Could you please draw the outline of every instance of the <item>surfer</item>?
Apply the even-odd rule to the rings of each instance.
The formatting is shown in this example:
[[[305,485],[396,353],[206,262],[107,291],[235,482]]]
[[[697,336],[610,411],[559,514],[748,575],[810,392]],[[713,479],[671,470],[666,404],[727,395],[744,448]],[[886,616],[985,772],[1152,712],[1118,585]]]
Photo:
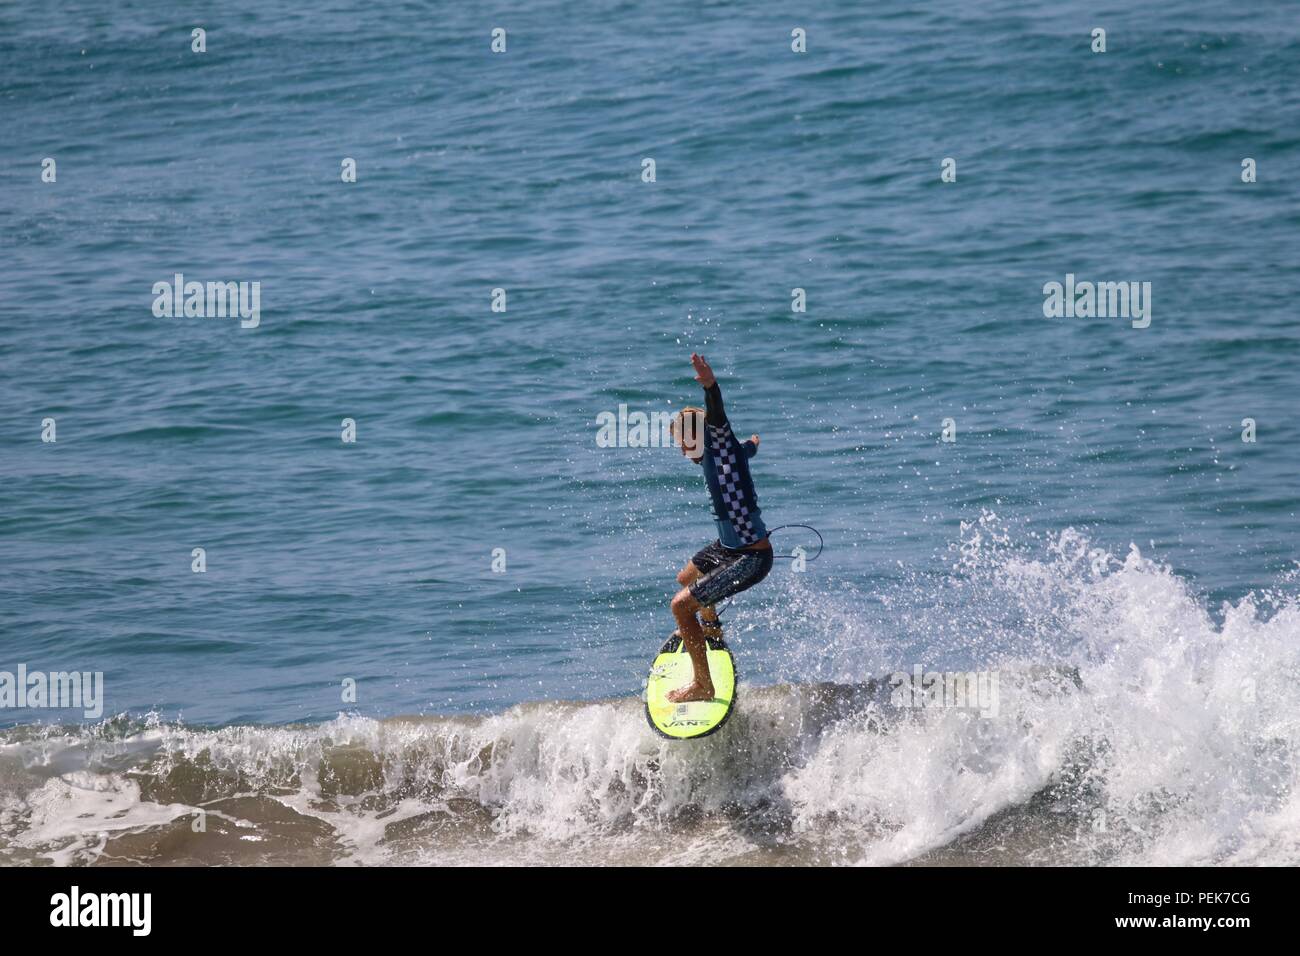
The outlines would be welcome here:
[[[666,695],[674,703],[712,700],[714,692],[707,659],[706,634],[721,636],[714,604],[762,582],[773,566],[773,556],[747,463],[759,448],[758,434],[741,443],[734,435],[724,409],[721,393],[712,369],[701,355],[691,354],[695,375],[705,392],[705,408],[684,407],[672,421],[671,435],[685,456],[703,466],[719,537],[695,555],[676,577],[682,588],[671,601],[671,609],[694,670],[692,682]]]

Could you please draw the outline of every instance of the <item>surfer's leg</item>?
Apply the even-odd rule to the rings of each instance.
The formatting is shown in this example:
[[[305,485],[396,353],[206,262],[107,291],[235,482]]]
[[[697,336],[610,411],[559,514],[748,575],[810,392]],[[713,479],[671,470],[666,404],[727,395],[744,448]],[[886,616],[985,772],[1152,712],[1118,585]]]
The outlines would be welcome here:
[[[716,571],[730,559],[728,553],[716,539],[692,557],[678,577],[678,583],[694,592],[696,582]],[[700,602],[699,618],[704,626],[705,636],[721,637],[718,615],[712,602]]]
[[[699,621],[695,618],[700,605],[688,588],[684,588],[672,599],[671,608],[686,650],[691,659],[693,668],[693,678],[691,683],[666,695],[668,700],[677,703],[712,699],[714,692],[707,660],[707,646]]]
[[[719,619],[716,609],[710,605],[703,605],[698,612],[698,618],[702,625],[705,636],[718,638],[722,636]],[[678,583],[689,589],[704,573],[691,560],[677,576]]]

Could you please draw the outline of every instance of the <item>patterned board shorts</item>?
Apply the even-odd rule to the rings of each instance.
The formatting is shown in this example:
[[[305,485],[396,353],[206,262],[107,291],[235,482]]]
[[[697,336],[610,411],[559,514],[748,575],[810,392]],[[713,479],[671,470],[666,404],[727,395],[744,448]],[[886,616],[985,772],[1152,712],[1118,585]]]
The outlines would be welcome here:
[[[692,562],[701,573],[701,577],[689,588],[691,594],[701,605],[709,606],[743,591],[762,581],[772,568],[774,558],[772,549],[753,551],[731,551],[721,546],[717,540],[692,557]]]

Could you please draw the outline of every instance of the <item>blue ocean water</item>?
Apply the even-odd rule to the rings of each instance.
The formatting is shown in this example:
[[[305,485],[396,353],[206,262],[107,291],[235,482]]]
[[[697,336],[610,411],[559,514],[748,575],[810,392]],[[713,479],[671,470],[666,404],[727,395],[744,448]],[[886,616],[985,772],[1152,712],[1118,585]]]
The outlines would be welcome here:
[[[106,715],[210,729],[416,716],[492,715],[535,702],[623,701],[631,728],[646,664],[670,628],[675,571],[714,534],[699,471],[670,448],[598,448],[596,416],[619,407],[666,412],[701,400],[687,358],[698,350],[714,363],[737,431],[763,437],[753,469],[768,525],[813,524],[827,550],[801,574],[787,561],[731,608],[733,644],[748,687],[852,683],[913,666],[1076,665],[1097,655],[1078,638],[1104,616],[1106,639],[1221,648],[1232,628],[1291,628],[1298,543],[1296,250],[1300,219],[1300,42],[1293,4],[972,2],[959,4],[433,4],[198,5],[140,1],[0,6],[0,643],[0,669],[103,671]],[[1148,328],[1122,318],[1044,317],[1044,285],[1067,277],[1152,284]],[[197,281],[260,282],[260,321],[153,315],[154,285],[178,273]],[[77,722],[77,713],[8,708],[0,725]],[[1034,579],[1075,610],[1037,617]],[[814,540],[791,528],[773,539],[782,552]],[[1139,610],[1112,619],[1118,587]],[[491,52],[492,28],[506,29],[506,53]],[[792,29],[806,29],[807,53],[792,52]],[[1091,52],[1094,27],[1107,30],[1106,53]],[[191,51],[193,28],[206,29],[206,53]],[[1242,182],[1244,158],[1257,162],[1258,182]]]

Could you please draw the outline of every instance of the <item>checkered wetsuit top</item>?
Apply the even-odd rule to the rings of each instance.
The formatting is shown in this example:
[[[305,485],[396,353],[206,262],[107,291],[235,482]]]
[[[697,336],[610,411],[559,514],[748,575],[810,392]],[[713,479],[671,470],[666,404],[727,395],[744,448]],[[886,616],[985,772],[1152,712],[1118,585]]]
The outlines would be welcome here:
[[[724,412],[719,388],[716,383],[706,391],[706,424],[702,463],[711,497],[720,543],[726,548],[739,549],[763,540],[767,535],[747,461],[757,450],[752,442],[738,442]]]

